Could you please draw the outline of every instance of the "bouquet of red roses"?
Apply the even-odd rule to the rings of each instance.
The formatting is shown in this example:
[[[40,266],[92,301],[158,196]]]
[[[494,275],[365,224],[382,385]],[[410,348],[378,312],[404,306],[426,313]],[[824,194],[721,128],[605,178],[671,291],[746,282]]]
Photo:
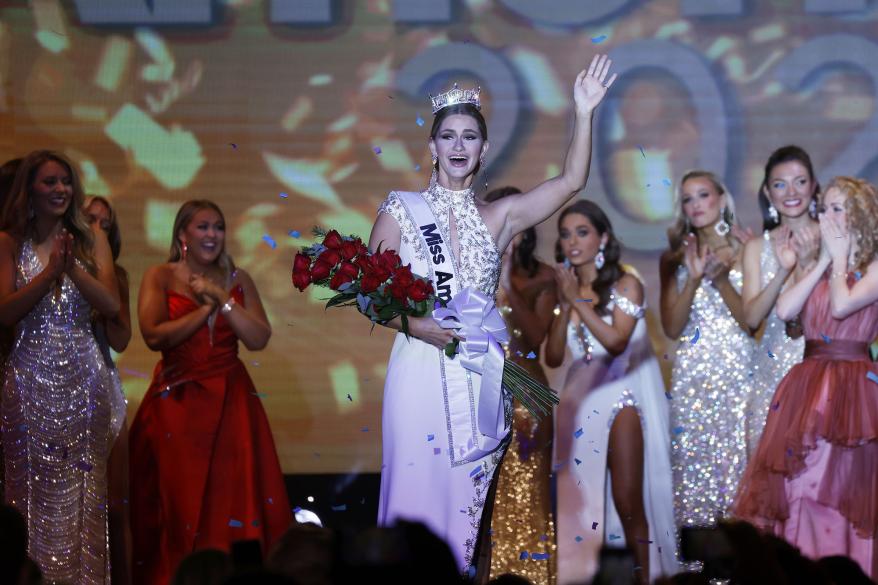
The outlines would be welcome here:
[[[315,236],[322,237],[322,242],[305,248],[295,256],[292,277],[293,285],[302,292],[311,284],[327,287],[338,293],[327,301],[326,307],[354,305],[374,323],[383,323],[400,315],[403,333],[408,334],[408,316],[419,317],[429,314],[433,309],[436,301],[432,284],[428,279],[412,273],[410,265],[403,266],[399,255],[392,249],[371,253],[358,236],[342,236],[335,230],[325,231],[315,227]]]
[[[314,234],[323,241],[307,247],[295,255],[292,276],[293,285],[302,292],[311,284],[328,287],[337,293],[327,301],[326,307],[341,306],[355,306],[375,324],[388,322],[399,315],[403,333],[409,335],[408,318],[430,316],[435,308],[446,305],[435,296],[433,286],[429,279],[412,273],[410,264],[403,266],[400,256],[393,250],[370,252],[358,236],[342,236],[335,230],[326,231],[315,227]],[[559,400],[555,392],[529,376],[526,370],[511,360],[504,360],[501,385],[535,416],[546,415]],[[446,345],[445,354],[452,359],[458,353],[459,339]]]

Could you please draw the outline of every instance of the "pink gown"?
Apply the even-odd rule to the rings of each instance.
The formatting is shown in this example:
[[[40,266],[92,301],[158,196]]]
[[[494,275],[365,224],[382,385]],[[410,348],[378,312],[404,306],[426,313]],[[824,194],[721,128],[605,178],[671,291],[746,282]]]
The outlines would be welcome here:
[[[806,340],[805,359],[791,369],[779,384],[773,398],[760,444],[744,475],[734,510],[737,515],[775,533],[801,549],[802,553],[813,558],[835,555],[851,556],[872,579],[878,575],[875,534],[878,527],[878,382],[878,366],[868,359],[868,345],[878,334],[878,303],[873,303],[841,320],[831,317],[828,279],[819,282],[806,303],[802,315]]]

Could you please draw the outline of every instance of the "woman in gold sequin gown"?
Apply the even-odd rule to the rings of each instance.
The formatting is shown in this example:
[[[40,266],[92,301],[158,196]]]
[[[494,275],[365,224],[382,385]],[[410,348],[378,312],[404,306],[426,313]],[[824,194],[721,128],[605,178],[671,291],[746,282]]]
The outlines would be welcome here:
[[[678,221],[669,231],[670,248],[661,258],[661,318],[665,334],[678,342],[671,380],[671,438],[676,520],[679,526],[709,526],[728,513],[747,459],[745,414],[750,394],[749,364],[754,345],[745,321],[740,292],[743,278],[740,266],[740,240],[733,234],[734,214],[733,199],[715,176],[707,171],[691,171],[682,177],[676,209]]]
[[[38,564],[47,581],[83,585],[110,583],[107,529],[107,462],[111,446],[110,417],[110,380],[90,323],[92,310],[112,319],[119,311],[120,303],[109,243],[101,231],[91,231],[82,212],[83,194],[73,166],[59,154],[42,151],[29,154],[22,164],[3,212],[0,240],[0,313],[5,326],[15,325],[16,332],[3,386],[2,421],[5,467],[6,501],[19,509],[28,523],[28,555]]]
[[[491,524],[491,577],[512,573],[526,577],[536,585],[550,585],[555,583],[555,538],[551,507],[551,445],[553,424],[551,415],[538,420],[530,414],[524,406],[516,401],[514,405],[511,442],[500,468]],[[549,266],[538,261],[533,254],[536,243],[536,229],[530,228],[515,237],[502,256],[500,282],[497,294],[497,304],[510,334],[510,341],[506,349],[507,357],[525,368],[534,379],[546,384],[546,377],[539,363],[538,353],[549,327],[555,302],[553,271]],[[484,199],[490,202],[521,191],[513,187],[506,187],[489,192]],[[547,556],[532,558],[533,553]],[[522,558],[522,552],[528,552],[527,558]]]

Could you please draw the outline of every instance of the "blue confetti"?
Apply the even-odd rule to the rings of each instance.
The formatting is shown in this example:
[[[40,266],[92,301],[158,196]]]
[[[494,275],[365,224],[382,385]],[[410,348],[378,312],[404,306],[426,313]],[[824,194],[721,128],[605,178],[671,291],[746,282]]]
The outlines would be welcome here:
[[[672,183],[669,179],[665,178],[661,181],[667,186],[671,186],[672,184]]]
[[[664,393],[667,400],[672,400],[672,396],[670,392],[667,391]]]
[[[302,509],[301,507],[295,506],[297,507],[293,508],[293,512],[296,513],[300,512]]]
[[[548,560],[550,555],[548,554],[550,553],[532,553],[531,556],[531,560]]]
[[[333,511],[346,511],[347,508],[345,504],[341,504],[343,505],[334,506],[330,506]]]
[[[234,519],[230,519],[229,523],[229,527],[238,528],[239,528],[243,527],[243,523],[241,521]]]
[[[867,379],[868,379],[877,384],[878,384],[878,374],[872,371],[868,371],[866,375]]]
[[[589,299],[577,299],[577,302],[584,302],[589,303],[593,302],[593,299],[591,298],[587,298]]]
[[[474,565],[470,565],[467,570],[467,573],[470,579],[474,578],[476,574],[476,568]]]
[[[683,433],[685,429],[684,428],[683,426],[678,426],[673,429],[674,434],[679,434]]]
[[[695,345],[698,341],[700,338],[701,333],[699,327],[696,327],[694,335],[690,341],[691,345]]]
[[[420,171],[421,167],[418,163],[416,166],[415,164],[414,170],[416,171]]]
[[[362,429],[361,427],[361,432],[368,432],[369,430],[369,428],[367,427],[363,427]]]
[[[300,233],[298,230],[290,230],[288,233],[288,235],[294,238],[299,238],[301,234]]]
[[[529,558],[529,554],[527,551],[523,551],[520,553],[519,560],[526,560]]]
[[[772,359],[776,359],[776,355],[774,354],[769,350],[767,353],[768,357]]]
[[[382,151],[381,148],[376,146],[377,147],[373,147],[373,151],[374,151],[376,155],[380,155]]]
[[[574,437],[577,438],[581,437],[584,433],[583,429],[581,427],[574,432]]]
[[[436,437],[432,434],[428,434],[427,437],[427,441],[433,441],[435,438]]]
[[[603,42],[604,41],[608,38],[607,35],[603,34],[591,38],[591,42],[594,44],[598,44]]]
[[[278,195],[283,199],[287,199],[289,196],[286,192],[282,192]]]
[[[534,353],[536,352],[530,351],[526,357],[526,359],[534,359],[538,356]]]
[[[824,334],[821,334],[821,336],[823,340],[826,344],[830,344],[832,341],[832,339],[828,336]]]
[[[423,126],[425,122],[423,118],[419,115],[418,115],[416,119],[416,124],[419,126]]]
[[[618,540],[622,538],[622,536],[614,534],[610,534],[609,536],[609,540],[611,541],[615,540]]]
[[[583,462],[580,459],[576,458],[574,458],[576,465],[579,465]]]
[[[598,522],[593,522],[592,525],[592,530],[596,530],[599,524]]]
[[[858,271],[856,271],[854,272],[855,280],[859,281],[862,277],[862,272]]]
[[[266,242],[272,249],[276,249],[277,245],[274,239],[269,235],[266,234],[262,236],[262,240]]]
[[[646,157],[643,146],[642,145],[638,145],[638,149],[640,150],[640,154],[641,153],[643,158],[647,158]]]
[[[581,542],[582,542],[583,538],[581,536],[577,535],[574,540],[578,543]]]
[[[438,448],[434,448],[434,455],[439,455],[441,452],[441,448],[436,447]]]
[[[776,411],[778,410],[780,405],[779,401],[775,403],[774,402],[771,406],[771,409]]]

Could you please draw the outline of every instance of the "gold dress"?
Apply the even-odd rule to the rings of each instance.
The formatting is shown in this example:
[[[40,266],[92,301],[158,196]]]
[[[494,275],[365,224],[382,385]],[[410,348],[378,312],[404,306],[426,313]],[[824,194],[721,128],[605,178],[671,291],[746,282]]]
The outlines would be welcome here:
[[[491,578],[507,573],[521,575],[537,585],[553,585],[556,581],[556,559],[555,530],[552,517],[550,480],[551,462],[552,417],[548,416],[539,421],[529,414],[526,408],[516,401],[514,405],[512,440],[501,466],[492,516],[491,531]],[[507,324],[511,340],[506,349],[507,357],[525,368],[534,379],[546,383],[546,378],[537,357],[529,358],[517,346],[521,333],[511,320],[511,307],[505,304],[501,288],[497,294],[497,305]]]

